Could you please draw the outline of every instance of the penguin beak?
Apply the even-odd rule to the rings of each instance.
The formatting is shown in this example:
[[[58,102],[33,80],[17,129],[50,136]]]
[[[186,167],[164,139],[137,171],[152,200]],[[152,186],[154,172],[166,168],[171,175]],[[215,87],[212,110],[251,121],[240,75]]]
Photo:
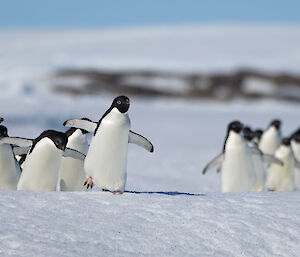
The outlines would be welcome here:
[[[58,150],[59,149],[63,151],[65,151],[66,147],[65,145],[62,145],[58,146]]]

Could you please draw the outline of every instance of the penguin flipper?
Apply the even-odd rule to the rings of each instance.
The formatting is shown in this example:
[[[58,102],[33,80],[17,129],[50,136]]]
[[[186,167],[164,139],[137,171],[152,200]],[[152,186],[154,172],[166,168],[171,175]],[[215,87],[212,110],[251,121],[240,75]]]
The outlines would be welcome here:
[[[131,143],[138,145],[142,147],[146,150],[150,152],[153,152],[154,150],[154,148],[152,144],[149,140],[142,136],[130,130],[129,135],[128,142]]]
[[[73,127],[86,130],[86,131],[90,132],[94,132],[97,127],[97,123],[91,121],[80,119],[71,119],[64,122],[63,125],[67,127]]]
[[[251,154],[254,155],[263,155],[262,151],[257,147],[256,146],[252,146],[251,148],[250,146]]]
[[[203,175],[209,170],[216,166],[217,165],[222,163],[224,154],[222,153],[221,153],[218,155],[209,162],[205,167],[202,172]]]
[[[295,157],[294,159],[295,167],[298,169],[300,169],[300,163]]]
[[[262,157],[264,163],[273,164],[277,164],[281,166],[283,166],[284,165],[282,161],[272,155],[268,154],[263,154]]]
[[[30,146],[26,147],[14,146],[13,149],[14,155],[20,155],[18,156],[26,155],[30,149]]]
[[[63,154],[64,157],[69,157],[80,160],[84,161],[84,160],[86,156],[82,153],[76,150],[70,148],[66,148]]]
[[[33,140],[29,139],[22,138],[18,137],[4,137],[0,139],[0,144],[9,144],[21,147],[31,147],[33,143]]]

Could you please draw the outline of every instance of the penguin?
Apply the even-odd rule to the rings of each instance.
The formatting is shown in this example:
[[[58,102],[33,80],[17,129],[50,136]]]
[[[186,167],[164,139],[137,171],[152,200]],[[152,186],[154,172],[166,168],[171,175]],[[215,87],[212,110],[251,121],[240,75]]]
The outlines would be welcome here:
[[[262,152],[258,148],[253,146],[249,147],[241,132],[244,126],[241,122],[237,121],[233,121],[228,125],[222,153],[217,156],[205,166],[202,173],[204,174],[210,169],[219,164],[221,165],[221,170],[222,192],[246,192],[251,190],[255,186],[256,180],[256,175],[254,169],[254,165],[252,157],[254,155],[258,155],[263,157],[265,162],[270,163],[282,164],[281,162],[272,156],[268,155],[262,155]]]
[[[19,165],[15,158],[12,146],[9,144],[0,144],[0,189],[15,190],[17,189],[17,184],[19,180],[21,174],[21,170]],[[0,139],[1,139],[8,136],[7,129],[5,126],[0,125]]]
[[[40,136],[35,139],[31,139],[7,137],[0,139],[0,144],[6,143],[18,146],[26,152],[28,152],[24,163],[24,167],[16,189],[18,190],[53,191],[55,191],[57,182],[58,172],[62,156],[68,156],[84,160],[85,155],[75,150],[66,147],[68,140],[67,134],[52,130],[46,130],[40,134]]]
[[[253,154],[252,157],[254,168],[254,169],[256,176],[256,182],[254,186],[251,190],[254,191],[264,191],[266,173],[263,161],[263,155],[261,154]],[[249,148],[257,148],[257,145],[255,140],[254,140],[257,130],[254,132],[248,127],[244,127],[243,131],[243,135],[248,144]]]
[[[4,120],[4,118],[0,117],[0,122],[1,124]]]
[[[224,144],[223,148],[223,152],[213,159],[203,170],[203,174],[205,174],[207,170],[219,163],[221,163],[221,170],[222,192],[246,192],[251,190],[255,183],[256,179],[253,162],[250,149],[244,139],[240,134],[243,128],[243,124],[238,121],[232,121],[228,126]]]
[[[262,135],[259,143],[259,147],[262,152],[266,154],[274,155],[276,150],[279,146],[281,142],[281,130],[280,132],[281,125],[281,121],[277,119],[274,119],[270,124],[268,128],[264,131]]]
[[[264,132],[260,129],[256,129],[253,133],[254,133],[254,137],[253,140],[256,145],[259,145],[260,140],[263,133]]]
[[[84,191],[85,189],[83,182],[85,180],[84,163],[83,161],[68,157],[63,157],[59,169],[57,187],[57,191]],[[78,129],[73,127],[66,131],[65,133],[68,137],[67,147],[74,149],[86,155],[88,150],[88,144],[86,134],[89,132],[83,129]],[[89,120],[84,118],[82,119]]]
[[[268,170],[267,181],[267,186],[268,190],[273,191],[291,191],[295,189],[294,180],[294,174],[295,162],[292,150],[290,144],[290,138],[283,138],[282,142],[278,148],[275,152],[275,157],[281,160],[284,165],[280,166],[271,164]]]
[[[291,146],[294,154],[295,162],[294,177],[295,190],[300,190],[300,131],[297,133],[293,133],[291,137]]]
[[[93,122],[84,120],[76,119],[66,121],[64,125],[68,127],[77,127],[93,133],[94,135],[91,141],[84,163],[84,167],[87,177],[84,184],[92,188],[94,185],[100,188],[104,191],[108,191],[118,195],[124,193],[127,174],[127,161],[128,143],[137,144],[152,153],[154,150],[152,143],[144,137],[130,130],[130,120],[128,115],[128,111],[130,104],[129,98],[125,96],[118,96],[113,101],[109,109],[104,114],[98,122]]]

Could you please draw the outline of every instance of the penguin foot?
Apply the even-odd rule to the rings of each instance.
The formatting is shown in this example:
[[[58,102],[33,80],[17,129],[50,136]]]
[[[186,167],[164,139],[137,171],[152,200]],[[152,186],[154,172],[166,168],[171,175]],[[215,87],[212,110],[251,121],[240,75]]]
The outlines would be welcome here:
[[[114,191],[113,192],[114,195],[118,195],[123,194],[123,191],[119,189],[118,189]]]
[[[92,177],[89,177],[85,179],[84,186],[87,185],[87,189],[90,187],[92,189],[94,185]]]

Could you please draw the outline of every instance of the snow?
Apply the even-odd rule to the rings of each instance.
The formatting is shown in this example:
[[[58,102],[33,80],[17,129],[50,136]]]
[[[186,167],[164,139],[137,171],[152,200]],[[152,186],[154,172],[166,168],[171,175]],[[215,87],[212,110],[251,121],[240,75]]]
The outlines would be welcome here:
[[[201,196],[182,196],[127,194],[116,197],[109,193],[94,192],[88,193],[51,193],[3,191],[0,198],[1,213],[0,242],[0,256],[160,256],[298,256],[300,249],[299,241],[300,211],[299,207],[300,201],[297,193],[261,193],[229,194],[213,193]]]
[[[275,84],[265,79],[249,78],[248,80],[247,78],[243,84],[243,90],[245,93],[260,94],[268,96],[276,95],[275,94],[277,90],[277,89]]]

